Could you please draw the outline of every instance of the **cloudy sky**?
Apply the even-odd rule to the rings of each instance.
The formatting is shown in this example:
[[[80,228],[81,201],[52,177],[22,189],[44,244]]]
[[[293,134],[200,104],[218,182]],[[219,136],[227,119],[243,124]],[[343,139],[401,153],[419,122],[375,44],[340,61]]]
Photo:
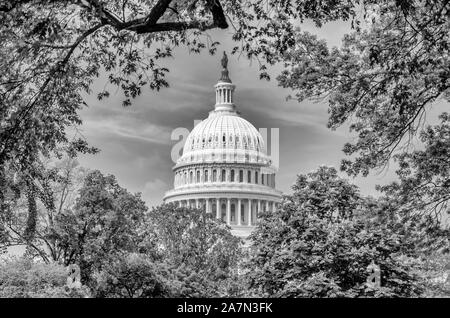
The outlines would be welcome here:
[[[194,121],[206,118],[209,111],[214,108],[215,98],[214,86],[220,76],[220,60],[223,50],[230,51],[232,46],[231,30],[216,30],[210,33],[221,45],[217,55],[212,56],[205,52],[201,54],[189,54],[185,48],[175,50],[173,58],[165,61],[164,65],[171,69],[167,78],[171,86],[159,92],[152,91],[148,88],[136,99],[131,107],[125,108],[121,107],[122,97],[119,93],[99,102],[94,95],[85,97],[89,107],[81,112],[83,123],[81,130],[91,145],[100,148],[101,152],[96,155],[82,156],[79,160],[81,165],[117,176],[120,185],[133,192],[142,192],[142,196],[149,206],[160,204],[165,191],[171,189],[173,180],[172,170],[171,149],[178,140],[171,140],[171,134],[174,129],[182,127],[192,130]],[[275,80],[267,81],[258,79],[258,67],[244,57],[233,56],[228,53],[230,77],[236,86],[235,102],[242,116],[254,124],[256,128],[279,128],[280,138],[280,167],[277,177],[277,187],[284,192],[289,192],[297,174],[310,172],[322,164],[338,167],[343,156],[342,149],[344,143],[353,139],[345,127],[333,132],[326,128],[327,115],[327,104],[321,103],[286,101],[286,97],[291,91],[278,87]],[[331,23],[318,30],[309,23],[305,23],[302,28],[326,39],[331,46],[338,46],[344,33],[349,32],[349,26],[345,23]],[[358,178],[354,180],[364,194],[376,194],[374,185],[388,183],[396,178],[392,167],[388,170],[373,174],[366,178]],[[100,78],[94,85],[101,88],[106,82]],[[271,72],[273,79],[279,70],[275,68]],[[438,110],[444,105],[437,105]]]

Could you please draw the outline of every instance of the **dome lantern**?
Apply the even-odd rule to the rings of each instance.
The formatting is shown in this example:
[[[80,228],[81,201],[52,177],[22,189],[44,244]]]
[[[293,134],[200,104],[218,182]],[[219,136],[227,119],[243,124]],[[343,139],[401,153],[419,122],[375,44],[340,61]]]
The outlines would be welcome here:
[[[232,83],[229,77],[229,73],[227,68],[228,60],[227,56],[225,50],[221,62],[222,66],[222,70],[221,77],[218,82],[215,86],[216,92],[216,98],[215,111],[230,111],[235,112],[235,106],[233,100],[233,95],[235,87]]]

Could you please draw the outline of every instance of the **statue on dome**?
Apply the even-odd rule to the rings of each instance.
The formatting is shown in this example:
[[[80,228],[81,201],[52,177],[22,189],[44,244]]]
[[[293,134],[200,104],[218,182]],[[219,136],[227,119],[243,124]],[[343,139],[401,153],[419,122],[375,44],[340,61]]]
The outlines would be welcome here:
[[[222,56],[221,62],[223,69],[227,69],[228,60],[225,50],[223,53],[223,58]]]
[[[223,52],[223,56],[221,60],[222,70],[221,76],[220,80],[224,82],[228,82],[231,83],[231,78],[230,80],[228,71],[227,67],[228,63],[228,58],[225,51]]]

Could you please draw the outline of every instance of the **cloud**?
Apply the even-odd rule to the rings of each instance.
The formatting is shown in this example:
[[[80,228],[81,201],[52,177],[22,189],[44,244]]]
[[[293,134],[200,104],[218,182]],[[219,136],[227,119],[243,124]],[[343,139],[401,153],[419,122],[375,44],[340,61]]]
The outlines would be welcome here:
[[[158,178],[154,179],[154,180],[146,182],[141,192],[142,192],[142,197],[149,207],[161,204],[164,193],[166,191],[170,188],[168,184],[164,181]]]
[[[153,191],[158,190],[158,191],[162,189],[163,188],[167,187],[167,183],[159,179],[154,179],[156,180],[150,181],[145,183],[144,188],[142,192],[144,194],[151,194]]]
[[[86,135],[87,137],[115,139],[131,139],[151,144],[170,144],[171,142],[170,138],[171,128],[154,124],[148,123],[145,125],[134,120],[130,120],[129,118],[123,118],[122,121],[109,119],[101,120],[89,120],[85,121],[82,130]]]

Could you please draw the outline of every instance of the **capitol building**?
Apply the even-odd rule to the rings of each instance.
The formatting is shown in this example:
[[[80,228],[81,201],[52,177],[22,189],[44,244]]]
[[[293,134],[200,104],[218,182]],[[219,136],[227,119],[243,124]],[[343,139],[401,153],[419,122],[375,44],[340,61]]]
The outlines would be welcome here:
[[[203,208],[207,213],[211,213],[231,226],[232,230],[243,233],[248,232],[254,227],[261,211],[273,211],[281,200],[281,192],[275,188],[276,169],[267,153],[264,139],[257,129],[248,121],[241,116],[234,102],[234,92],[235,88],[229,76],[227,66],[228,60],[225,52],[222,61],[222,72],[221,77],[215,86],[216,98],[214,110],[210,111],[208,117],[195,126],[185,141],[182,155],[177,161],[173,168],[174,174],[174,188],[166,193],[163,201],[167,203],[173,202],[180,206]]]

